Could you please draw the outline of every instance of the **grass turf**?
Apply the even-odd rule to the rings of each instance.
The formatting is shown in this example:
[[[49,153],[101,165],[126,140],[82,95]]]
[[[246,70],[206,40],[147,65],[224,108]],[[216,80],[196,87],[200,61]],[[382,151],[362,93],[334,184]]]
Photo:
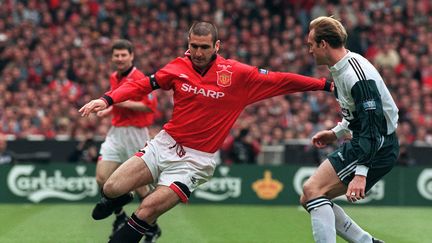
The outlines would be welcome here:
[[[270,243],[313,242],[308,214],[298,207],[226,205],[180,205],[161,217],[158,222],[164,232],[158,243]],[[99,221],[92,220],[90,216],[93,205],[89,204],[40,204],[36,205],[22,204],[0,204],[0,243],[26,242],[39,243],[53,243],[66,242],[87,243],[107,242],[107,238],[110,233],[113,216],[105,220]],[[355,206],[353,207],[345,207],[346,212],[367,230],[377,237],[391,243],[422,243],[431,242],[431,230],[432,207],[377,207]],[[138,204],[127,205],[126,211],[132,212]],[[339,238],[337,242],[345,242]]]

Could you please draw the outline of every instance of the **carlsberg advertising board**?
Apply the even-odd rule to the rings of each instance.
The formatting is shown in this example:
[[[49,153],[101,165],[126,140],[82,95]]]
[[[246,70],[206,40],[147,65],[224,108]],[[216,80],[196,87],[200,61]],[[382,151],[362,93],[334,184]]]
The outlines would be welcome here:
[[[11,166],[6,174],[2,173],[2,184],[1,201],[4,202],[26,201],[34,203],[45,202],[60,202],[95,201],[99,195],[99,190],[94,175],[94,166],[57,164],[40,166],[38,165],[27,164],[25,165],[19,165]],[[2,185],[5,178],[6,186]],[[4,190],[6,188],[9,190]]]
[[[312,175],[316,167],[286,165],[273,167],[250,165],[234,165],[232,166],[218,166],[212,179],[195,190],[190,199],[190,203],[253,204],[278,205],[298,205],[299,197],[302,191],[303,183]],[[94,203],[99,200],[99,190],[95,178],[95,164],[72,164],[53,163],[45,165],[31,164],[0,165],[0,203],[13,203],[90,202]],[[422,167],[396,167],[372,188],[365,199],[356,203],[368,205],[393,205],[428,206],[432,205],[432,168]],[[345,197],[336,198],[340,204],[347,204]]]

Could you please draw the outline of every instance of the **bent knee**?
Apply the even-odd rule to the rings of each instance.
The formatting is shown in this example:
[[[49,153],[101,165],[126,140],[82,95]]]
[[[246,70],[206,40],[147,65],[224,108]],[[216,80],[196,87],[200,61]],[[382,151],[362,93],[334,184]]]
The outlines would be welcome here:
[[[115,183],[115,181],[111,180],[108,178],[103,185],[103,190],[105,194],[105,195],[110,196],[115,195],[122,194],[119,190],[118,183]]]
[[[107,180],[108,180],[109,176],[101,174],[102,173],[97,173],[96,176],[96,180],[97,184],[101,187],[103,187]]]
[[[145,200],[143,200],[139,207],[136,211],[135,213],[139,218],[148,220],[149,219],[157,218],[158,217],[160,213],[158,209],[158,205],[152,203]],[[149,220],[150,222],[148,223],[151,223],[151,220]]]
[[[313,183],[313,181],[309,180],[307,180],[303,186],[303,194],[300,199],[301,204],[304,205],[305,205],[306,202],[315,198],[323,195],[324,193],[317,185],[317,183]]]
[[[308,200],[306,198],[304,194],[303,193],[300,197],[299,201],[302,206],[305,207],[306,204]]]

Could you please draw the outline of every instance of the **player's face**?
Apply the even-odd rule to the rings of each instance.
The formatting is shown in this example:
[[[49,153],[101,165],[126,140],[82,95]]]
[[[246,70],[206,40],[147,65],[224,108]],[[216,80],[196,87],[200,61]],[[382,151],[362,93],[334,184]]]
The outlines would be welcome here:
[[[200,68],[204,68],[208,65],[211,60],[212,56],[218,51],[219,47],[219,40],[213,45],[212,37],[211,34],[204,36],[202,36],[191,34],[189,38],[189,47],[191,58],[192,61],[194,65]]]
[[[122,72],[128,70],[132,65],[133,60],[134,58],[133,53],[131,53],[126,49],[114,49],[112,55],[112,61],[116,67],[117,71]]]
[[[325,51],[321,44],[322,43],[317,43],[315,40],[315,32],[313,28],[308,34],[307,43],[309,47],[309,54],[310,52],[313,56],[318,66],[319,65],[325,65],[327,64],[325,55]]]

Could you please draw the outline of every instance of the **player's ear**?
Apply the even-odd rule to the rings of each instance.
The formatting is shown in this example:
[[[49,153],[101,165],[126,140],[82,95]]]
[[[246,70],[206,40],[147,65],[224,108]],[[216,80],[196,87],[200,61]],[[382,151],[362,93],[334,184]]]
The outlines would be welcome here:
[[[215,48],[216,52],[215,50],[216,54],[219,50],[220,46],[220,40],[217,40],[215,44]]]
[[[320,44],[319,42],[319,47],[322,48],[324,48],[328,46],[328,44],[325,40],[321,40]]]

